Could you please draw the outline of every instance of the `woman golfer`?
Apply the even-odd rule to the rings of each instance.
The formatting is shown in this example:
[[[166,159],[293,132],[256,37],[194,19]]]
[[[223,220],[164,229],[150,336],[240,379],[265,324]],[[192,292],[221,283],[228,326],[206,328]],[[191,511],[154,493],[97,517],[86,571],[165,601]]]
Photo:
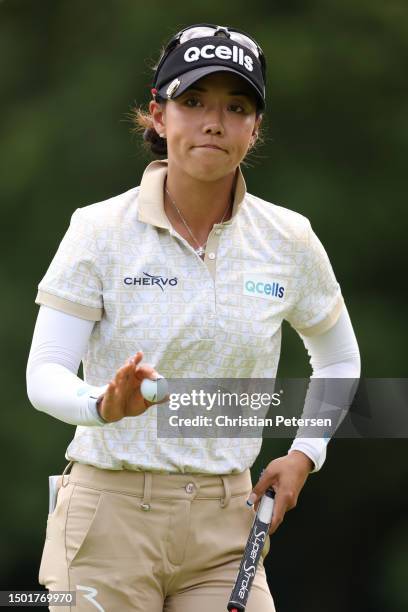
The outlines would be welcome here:
[[[253,519],[252,503],[271,485],[277,493],[271,533],[280,525],[286,511],[293,508],[309,473],[320,468],[325,459],[326,442],[313,438],[296,438],[286,456],[273,459],[254,488],[249,471],[260,450],[261,438],[158,438],[157,415],[163,407],[146,401],[140,391],[141,380],[160,374],[168,378],[275,378],[279,359],[282,320],[287,320],[300,333],[310,357],[314,376],[356,378],[359,374],[359,353],[352,326],[327,255],[306,217],[248,194],[239,166],[257,140],[265,104],[265,60],[260,46],[249,36],[228,27],[200,24],[183,29],[168,43],[155,72],[149,111],[135,116],[153,152],[168,159],[149,164],[139,186],[108,200],[75,210],[68,230],[40,285],[36,301],[40,306],[27,371],[29,397],[35,408],[78,427],[66,453],[67,465],[55,508],[50,514],[38,581],[50,590],[76,590],[76,611],[224,612]],[[275,609],[261,561],[248,601],[247,612],[271,612]],[[76,377],[82,359],[85,380]]]

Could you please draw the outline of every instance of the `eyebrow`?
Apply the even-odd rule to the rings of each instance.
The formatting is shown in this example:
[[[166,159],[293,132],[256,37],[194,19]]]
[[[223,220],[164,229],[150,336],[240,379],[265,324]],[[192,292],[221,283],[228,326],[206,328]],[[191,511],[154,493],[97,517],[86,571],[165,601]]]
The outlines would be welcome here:
[[[251,97],[249,92],[240,91],[236,90],[238,91],[230,91],[229,90],[228,95]],[[191,85],[186,92],[191,91],[196,91],[205,93],[209,90],[195,85]]]
[[[241,91],[231,91],[230,90],[229,95],[244,96],[250,96],[249,92]]]

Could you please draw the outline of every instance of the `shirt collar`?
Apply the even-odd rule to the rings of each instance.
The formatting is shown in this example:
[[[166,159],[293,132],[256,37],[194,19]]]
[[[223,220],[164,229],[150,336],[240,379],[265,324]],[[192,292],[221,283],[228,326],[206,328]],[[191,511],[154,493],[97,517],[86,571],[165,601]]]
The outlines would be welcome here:
[[[164,210],[163,197],[164,183],[167,173],[167,160],[157,160],[149,164],[145,170],[141,181],[138,199],[138,211],[137,216],[139,221],[151,224],[161,228],[172,229]],[[241,206],[246,194],[246,184],[240,168],[238,168],[235,187],[232,215],[231,221],[237,214]]]

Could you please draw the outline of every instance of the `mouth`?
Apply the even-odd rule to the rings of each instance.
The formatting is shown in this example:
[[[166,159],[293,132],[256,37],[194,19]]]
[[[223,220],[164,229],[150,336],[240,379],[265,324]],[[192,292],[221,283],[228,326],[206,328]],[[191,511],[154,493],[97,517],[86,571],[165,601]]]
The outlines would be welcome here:
[[[193,148],[203,148],[215,150],[226,152],[226,150],[214,144],[206,144],[202,145],[199,145]]]

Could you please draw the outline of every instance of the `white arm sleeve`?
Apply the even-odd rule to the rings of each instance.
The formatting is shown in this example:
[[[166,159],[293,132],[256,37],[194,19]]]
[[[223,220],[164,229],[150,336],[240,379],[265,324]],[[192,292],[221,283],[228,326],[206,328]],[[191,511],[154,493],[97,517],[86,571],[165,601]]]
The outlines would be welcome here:
[[[77,376],[78,369],[84,353],[95,322],[83,319],[45,306],[41,306],[38,314],[27,366],[27,392],[29,400],[36,409],[72,425],[101,426],[105,424],[98,414],[96,408],[96,400],[106,389],[108,385],[97,387],[87,384]]]
[[[350,385],[344,384],[344,396],[351,400],[349,390],[360,376],[361,369],[359,348],[346,306],[345,305],[336,323],[325,333],[315,336],[306,336],[300,335],[309,355],[312,368],[312,378],[324,378],[328,379],[339,378],[350,379]],[[307,455],[313,462],[315,466],[313,472],[319,471],[325,461],[328,439],[318,438],[296,437],[288,451],[298,450]],[[305,410],[307,410],[308,401],[312,401],[307,393],[305,401]]]

